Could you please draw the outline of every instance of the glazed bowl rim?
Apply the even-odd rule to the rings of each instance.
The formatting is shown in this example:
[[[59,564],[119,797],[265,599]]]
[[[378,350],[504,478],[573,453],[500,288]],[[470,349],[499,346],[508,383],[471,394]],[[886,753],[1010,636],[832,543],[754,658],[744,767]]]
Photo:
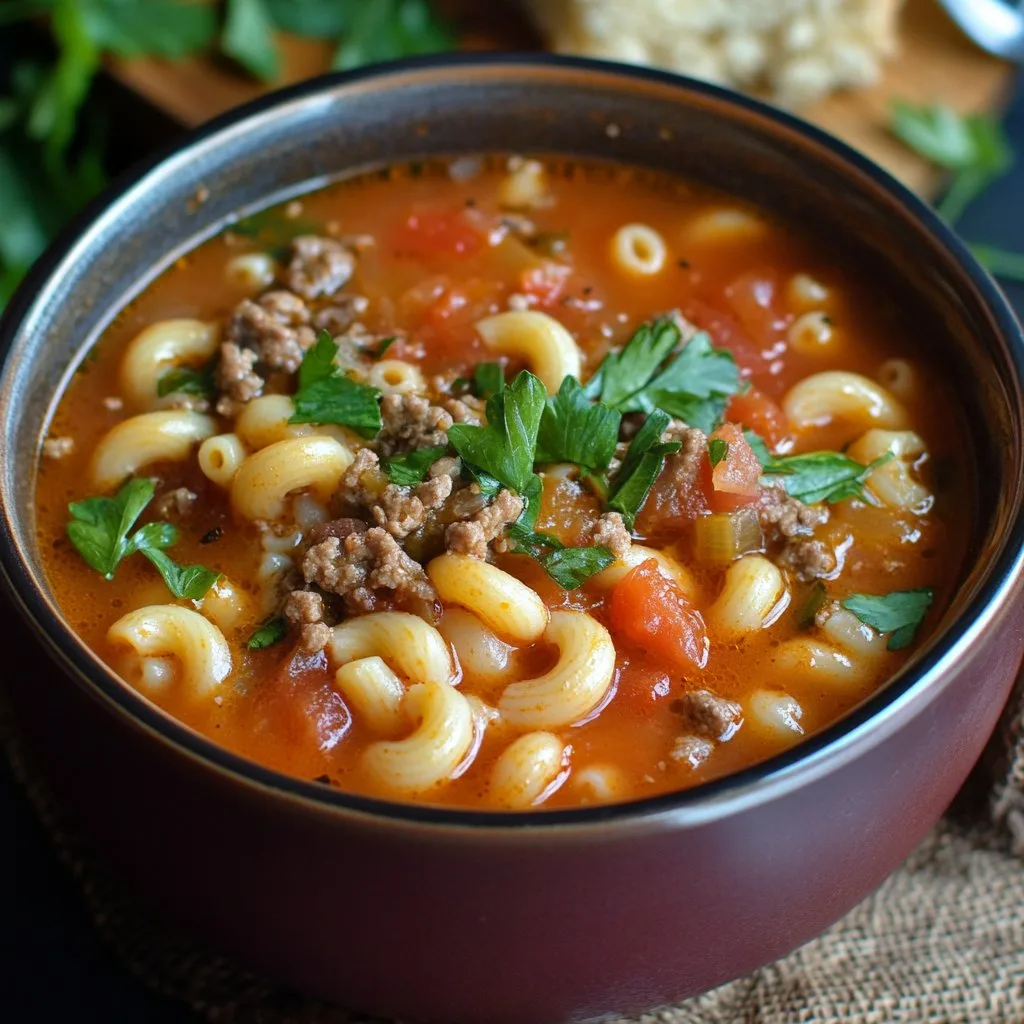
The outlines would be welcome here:
[[[858,707],[824,729],[763,762],[697,786],[626,803],[511,813],[389,801],[351,793],[272,770],[222,747],[174,719],[134,691],[99,660],[83,658],[84,644],[53,612],[19,553],[6,503],[0,502],[0,576],[23,615],[78,684],[159,742],[234,781],[312,804],[324,811],[342,812],[396,825],[483,829],[503,836],[535,830],[576,832],[648,823],[676,828],[690,826],[762,803],[831,772],[859,754],[867,730],[914,713],[914,705],[943,682],[957,659],[966,652],[1007,604],[1024,569],[1024,512],[1019,491],[1013,515],[1004,527],[1001,546],[966,608],[931,638],[925,652]],[[966,283],[976,288],[1016,374],[1011,391],[1019,404],[1024,376],[1024,335],[1005,297],[957,236],[924,201],[868,158],[817,127],[755,99],[718,86],[665,71],[579,57],[530,53],[457,53],[414,58],[319,76],[270,93],[229,111],[184,134],[114,181],[66,227],[26,276],[0,321],[0,414],[10,402],[10,351],[19,327],[62,262],[107,211],[163,165],[213,143],[218,135],[297,101],[306,101],[356,83],[386,82],[412,72],[507,68],[509,72],[536,70],[590,72],[623,82],[638,81],[670,87],[684,106],[687,96],[702,96],[716,103],[715,117],[754,114],[764,126],[794,134],[839,158],[846,172],[863,174],[898,204],[951,255]]]

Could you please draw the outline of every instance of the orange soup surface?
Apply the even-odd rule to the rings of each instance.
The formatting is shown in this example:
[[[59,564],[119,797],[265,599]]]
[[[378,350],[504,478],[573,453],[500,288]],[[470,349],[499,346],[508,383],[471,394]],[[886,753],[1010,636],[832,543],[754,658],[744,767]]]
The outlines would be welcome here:
[[[885,683],[916,649],[952,598],[966,552],[973,485],[952,389],[916,348],[915,329],[877,283],[854,272],[834,245],[707,188],[616,165],[495,157],[405,166],[354,178],[238,223],[179,262],[116,317],[63,396],[45,443],[38,486],[38,529],[51,585],[67,618],[87,644],[148,699],[226,748],[285,773],[385,799],[490,809],[552,808],[631,800],[692,786],[761,761],[830,724]]]

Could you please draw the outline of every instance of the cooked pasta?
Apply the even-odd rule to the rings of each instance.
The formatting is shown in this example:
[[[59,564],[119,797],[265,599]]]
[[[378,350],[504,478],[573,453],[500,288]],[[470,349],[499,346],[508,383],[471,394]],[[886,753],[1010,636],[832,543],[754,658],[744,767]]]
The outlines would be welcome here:
[[[923,329],[832,249],[738,197],[636,168],[498,155],[374,171],[303,197],[301,222],[283,210],[251,217],[254,230],[208,239],[117,313],[56,407],[41,454],[33,505],[51,590],[64,616],[128,687],[213,742],[276,771],[369,797],[510,815],[647,799],[750,768],[842,719],[902,668],[941,621],[968,561],[974,483],[955,386],[918,346]]]

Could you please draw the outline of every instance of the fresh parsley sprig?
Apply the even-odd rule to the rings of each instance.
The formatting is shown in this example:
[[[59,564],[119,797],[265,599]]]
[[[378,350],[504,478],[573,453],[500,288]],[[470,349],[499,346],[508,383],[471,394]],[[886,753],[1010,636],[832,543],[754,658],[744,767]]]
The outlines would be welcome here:
[[[604,403],[591,403],[576,377],[567,376],[563,381],[557,394],[548,399],[544,409],[537,440],[536,461],[543,463],[570,462],[590,472],[599,472],[606,469],[615,453],[622,414]]]
[[[853,594],[841,602],[842,606],[853,613],[861,621],[884,634],[890,634],[886,649],[893,651],[903,649],[912,643],[920,626],[934,601],[934,590],[929,586],[882,595]]]
[[[298,388],[293,398],[295,411],[289,423],[328,423],[346,426],[365,438],[375,437],[383,427],[379,404],[381,393],[378,389],[358,383],[343,375],[334,362],[339,347],[327,330],[321,332],[316,342],[305,354],[298,370]]]
[[[285,637],[288,628],[286,620],[280,616],[274,616],[262,623],[250,636],[247,642],[248,650],[261,650],[276,644]]]
[[[622,463],[611,482],[607,504],[609,508],[620,513],[627,527],[631,529],[637,515],[664,466],[665,458],[679,450],[681,446],[678,441],[662,442],[661,436],[671,421],[668,414],[659,410],[653,410],[647,417],[643,425],[633,439]]]
[[[707,333],[699,332],[679,350],[682,337],[678,326],[670,317],[662,317],[641,326],[620,351],[609,353],[585,390],[589,397],[599,397],[603,403],[623,412],[649,412],[660,409],[708,433],[712,432],[721,420],[729,398],[740,389],[739,371],[731,352],[714,347]]]
[[[401,486],[413,486],[422,482],[431,466],[446,454],[447,448],[443,446],[434,446],[416,449],[407,453],[385,456],[381,462],[391,482]]]
[[[150,560],[160,573],[172,594],[177,598],[201,599],[221,575],[200,565],[179,565],[165,553],[165,549],[174,545],[180,539],[180,531],[172,524],[164,522],[151,522],[130,533],[136,522],[155,494],[155,481],[144,478],[133,478],[126,483],[114,497],[96,497],[70,503],[69,508],[71,519],[66,529],[69,539],[87,564],[109,580],[113,579],[118,565],[126,558],[135,553],[141,554]]]
[[[866,466],[838,452],[820,451],[791,456],[771,457],[764,469],[765,477],[776,477],[789,496],[808,504],[821,502],[836,503],[852,497],[873,504],[877,503],[863,487],[873,471],[893,458],[893,453],[888,452]]]
[[[215,375],[216,362],[212,361],[201,368],[179,367],[167,371],[157,380],[157,396],[162,397],[173,393],[189,394],[210,399],[216,394]]]
[[[563,590],[576,590],[592,576],[608,567],[616,560],[610,550],[602,546],[566,546],[557,538],[549,534],[527,531],[520,524],[519,529],[511,531],[513,552],[527,555],[537,561],[545,571]]]

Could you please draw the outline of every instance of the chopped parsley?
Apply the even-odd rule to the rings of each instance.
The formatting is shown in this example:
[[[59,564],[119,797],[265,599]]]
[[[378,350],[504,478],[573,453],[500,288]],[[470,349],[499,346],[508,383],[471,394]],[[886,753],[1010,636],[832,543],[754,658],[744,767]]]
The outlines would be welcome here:
[[[644,424],[633,439],[621,466],[609,486],[608,507],[622,515],[627,528],[632,528],[637,514],[643,505],[650,490],[663,469],[665,457],[679,450],[680,442],[662,442],[660,437],[671,421],[668,414],[659,410],[655,410],[648,415]]]
[[[557,394],[547,399],[538,433],[536,461],[543,463],[571,462],[593,472],[604,470],[615,453],[622,413],[602,403],[591,403],[576,377],[566,376]]]
[[[486,426],[455,424],[448,431],[449,441],[460,457],[476,471],[487,475],[520,495],[527,494],[534,476],[533,468],[539,428],[546,401],[546,391],[540,380],[529,371],[521,371],[511,384],[506,385],[488,400],[486,408]]]
[[[708,451],[710,463],[713,469],[727,457],[729,448],[728,442],[721,438],[714,438],[708,441]]]
[[[732,354],[726,350],[714,348],[706,332],[698,333],[673,357],[682,339],[680,329],[671,318],[662,317],[641,326],[619,352],[609,353],[587,388],[588,395],[624,412],[649,412],[658,408],[710,434],[721,421],[729,398],[741,389],[739,372]]]
[[[856,498],[875,505],[874,500],[863,490],[867,479],[874,470],[894,457],[890,451],[866,466],[838,452],[820,451],[796,455],[770,458],[764,468],[765,477],[777,476],[788,495],[807,504],[814,504],[822,501],[834,503],[850,498]]]
[[[615,561],[615,556],[604,546],[567,547],[554,536],[525,529],[519,521],[510,532],[513,539],[512,549],[515,553],[527,555],[537,561],[555,583],[565,590],[576,590],[592,576],[602,571]]]
[[[390,481],[399,486],[411,486],[422,482],[430,468],[436,461],[445,455],[447,449],[444,445],[417,449],[407,453],[385,456],[381,461]]]
[[[280,616],[276,616],[267,620],[250,635],[247,644],[249,650],[260,650],[271,646],[283,639],[287,632],[287,624],[284,618]]]
[[[826,590],[824,584],[819,580],[812,585],[803,601],[798,608],[796,614],[796,625],[801,629],[805,629],[814,624],[817,613],[826,600]]]
[[[473,385],[474,393],[481,399],[488,399],[493,395],[501,391],[505,384],[504,367],[498,362],[484,362],[477,364],[474,370]]]
[[[178,367],[165,372],[157,382],[157,396],[162,397],[175,393],[190,394],[211,399],[216,393],[214,378],[216,362],[212,361],[201,368]]]
[[[322,331],[316,342],[305,354],[298,372],[298,388],[293,398],[295,412],[289,423],[331,423],[347,426],[364,438],[373,438],[382,428],[379,401],[381,394],[378,389],[355,382],[342,374],[333,361],[339,348],[327,331]]]
[[[118,565],[126,558],[135,553],[143,554],[157,568],[172,594],[177,598],[201,599],[219,577],[219,573],[199,565],[182,566],[165,554],[165,549],[177,543],[181,534],[175,525],[164,522],[151,522],[131,533],[132,528],[155,494],[155,481],[144,478],[133,478],[126,483],[114,497],[95,497],[69,504],[71,519],[67,527],[67,533],[73,545],[88,565],[109,580],[113,579]]]
[[[772,462],[773,458],[765,442],[758,434],[748,429],[743,431],[744,436],[754,453],[763,468],[768,466]]]
[[[388,350],[398,339],[397,334],[384,338],[379,342],[376,348],[368,353],[373,359],[378,360],[382,359]]]
[[[887,648],[891,651],[903,649],[911,644],[934,599],[934,590],[929,587],[893,592],[886,595],[853,594],[841,602],[842,606],[851,612],[861,621],[883,634],[889,634]]]

